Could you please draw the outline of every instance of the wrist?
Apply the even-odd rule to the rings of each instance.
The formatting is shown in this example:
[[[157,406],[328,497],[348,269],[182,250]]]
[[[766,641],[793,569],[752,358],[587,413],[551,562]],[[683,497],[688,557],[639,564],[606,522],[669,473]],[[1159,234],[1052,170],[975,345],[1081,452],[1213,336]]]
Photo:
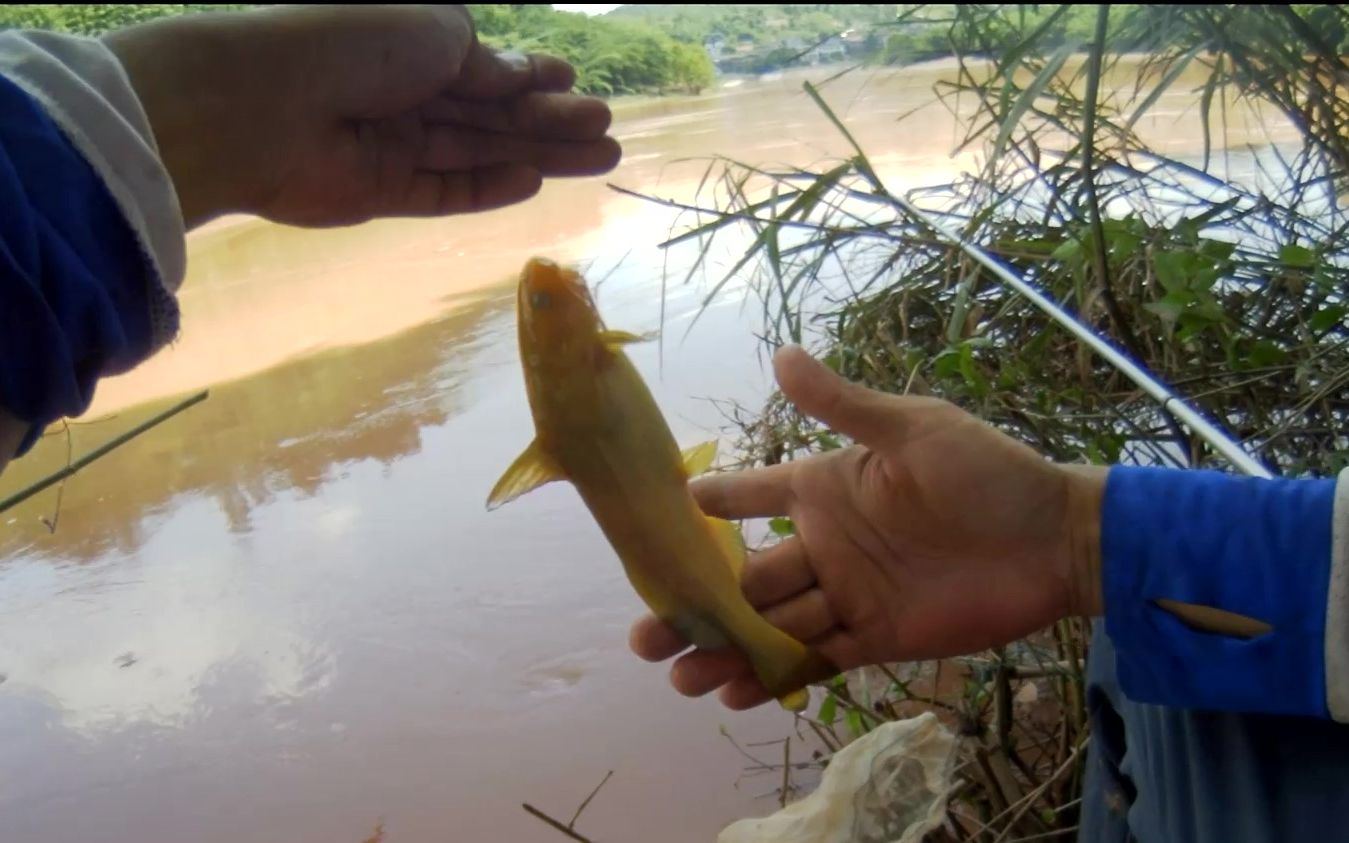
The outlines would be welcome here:
[[[1065,581],[1067,600],[1065,616],[1098,617],[1104,613],[1104,598],[1102,578],[1101,528],[1103,503],[1109,468],[1105,466],[1064,464],[1057,467],[1063,472],[1067,488],[1060,568]]]
[[[166,18],[110,33],[101,39],[122,65],[148,119],[162,163],[172,179],[182,211],[184,226],[189,230],[222,214],[246,211],[261,204],[254,191],[270,162],[249,159],[257,145],[249,130],[270,123],[276,117],[239,108],[240,91],[251,87],[257,62],[251,59],[247,35],[266,37],[262,32],[245,33],[238,14],[198,14],[175,18]]]
[[[9,413],[4,407],[0,407],[0,472],[2,472],[8,463],[17,453],[26,436],[30,425]]]

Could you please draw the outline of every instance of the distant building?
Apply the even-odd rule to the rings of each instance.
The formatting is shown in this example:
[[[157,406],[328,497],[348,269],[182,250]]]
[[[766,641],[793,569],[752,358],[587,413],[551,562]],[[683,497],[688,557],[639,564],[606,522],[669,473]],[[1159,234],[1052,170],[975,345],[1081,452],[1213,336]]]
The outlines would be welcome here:
[[[810,64],[824,64],[843,61],[848,57],[848,45],[840,36],[833,36],[823,42],[813,47],[803,55],[802,60]]]
[[[865,31],[855,27],[844,32],[840,36],[846,47],[849,55],[854,57],[863,56],[879,48],[883,43],[881,36],[875,31]]]

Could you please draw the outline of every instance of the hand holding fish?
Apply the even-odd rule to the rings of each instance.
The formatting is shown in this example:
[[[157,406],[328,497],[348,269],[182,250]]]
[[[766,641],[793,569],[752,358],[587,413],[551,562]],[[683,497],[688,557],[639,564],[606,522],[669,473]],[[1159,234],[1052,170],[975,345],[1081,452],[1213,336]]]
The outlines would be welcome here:
[[[791,516],[797,534],[747,560],[742,586],[747,599],[767,620],[845,669],[868,664],[938,658],[969,653],[1013,641],[1068,615],[1096,615],[1101,610],[1099,528],[1105,469],[1057,465],[949,403],[930,398],[891,396],[848,383],[795,347],[779,352],[774,367],[783,392],[801,411],[853,439],[858,445],[766,468],[704,478],[691,485],[696,499],[708,515],[728,519]],[[756,706],[771,699],[741,656],[733,650],[694,650],[675,659],[670,679],[679,692],[698,697],[720,688],[721,701],[733,710]],[[671,628],[650,615],[633,626],[631,644],[637,655],[654,662],[686,651],[688,644]]]
[[[680,450],[655,400],[623,348],[644,338],[605,327],[582,275],[543,257],[527,261],[517,289],[518,334],[526,391],[535,425],[535,437],[502,474],[488,496],[488,508],[496,508],[549,483],[572,484],[619,558],[631,584],[651,611],[687,639],[709,649],[732,649],[740,653],[763,690],[789,710],[800,711],[809,703],[808,685],[831,678],[839,671],[825,657],[779,630],[752,609],[740,587],[746,553],[739,527],[729,521],[707,517],[689,492],[689,478],[703,472],[715,457],[715,442]]]

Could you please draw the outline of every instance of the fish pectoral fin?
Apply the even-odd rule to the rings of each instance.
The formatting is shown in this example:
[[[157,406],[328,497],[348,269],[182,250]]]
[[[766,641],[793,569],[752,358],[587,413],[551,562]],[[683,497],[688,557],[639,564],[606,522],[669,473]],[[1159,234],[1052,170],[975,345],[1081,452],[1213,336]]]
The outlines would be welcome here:
[[[708,516],[707,519],[717,541],[722,548],[730,566],[733,575],[738,583],[742,574],[746,556],[746,550],[744,540],[740,529],[736,524],[729,521]]]
[[[690,478],[700,475],[707,471],[711,466],[716,457],[718,449],[718,444],[714,439],[685,449],[681,453],[682,460],[685,471]]]
[[[536,439],[518,456],[499,479],[488,497],[487,506],[489,511],[497,508],[550,482],[567,479],[562,469],[542,448]]]
[[[656,333],[649,333],[640,335],[620,330],[603,330],[598,333],[597,337],[602,344],[611,349],[617,348],[625,345],[650,341],[656,338]]]

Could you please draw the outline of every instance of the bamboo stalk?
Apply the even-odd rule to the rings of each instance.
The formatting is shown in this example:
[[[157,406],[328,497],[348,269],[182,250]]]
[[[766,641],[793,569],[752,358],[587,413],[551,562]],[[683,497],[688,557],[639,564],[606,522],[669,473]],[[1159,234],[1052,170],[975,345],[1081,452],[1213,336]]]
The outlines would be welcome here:
[[[205,390],[182,401],[159,414],[110,440],[64,468],[41,479],[0,502],[0,512],[4,512],[49,487],[73,475],[90,464],[175,415],[208,398],[209,391]]]

